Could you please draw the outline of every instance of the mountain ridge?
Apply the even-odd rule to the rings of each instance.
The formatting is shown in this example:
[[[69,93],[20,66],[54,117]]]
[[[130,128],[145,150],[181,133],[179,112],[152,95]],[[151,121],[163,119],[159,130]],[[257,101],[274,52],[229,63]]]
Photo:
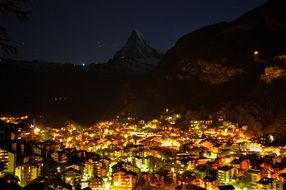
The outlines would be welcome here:
[[[173,106],[184,106],[190,109],[204,109],[216,111],[223,110],[228,110],[224,112],[228,117],[241,122],[245,122],[253,126],[254,131],[267,132],[269,126],[273,123],[275,123],[276,117],[280,112],[285,113],[286,107],[279,107],[286,98],[286,90],[280,87],[286,84],[285,74],[286,52],[286,18],[284,11],[286,8],[286,3],[282,0],[270,0],[263,5],[250,11],[231,22],[224,22],[204,27],[185,35],[176,42],[175,46],[168,50],[166,54],[163,56],[159,65],[154,71],[153,76],[159,76],[161,82],[153,89],[160,88],[165,82],[167,87],[161,88],[162,91],[170,92],[163,95],[158,99],[164,99],[164,96],[171,97],[175,103]],[[267,82],[269,76],[271,82]],[[280,61],[275,60],[280,57]]]
[[[117,51],[113,57],[107,64],[112,64],[112,66],[127,70],[127,72],[134,72],[145,73],[151,71],[152,69],[156,67],[160,60],[161,56],[161,54],[156,50],[148,45],[147,41],[144,39],[143,35],[139,30],[135,29],[131,32],[131,34],[126,43],[121,49]]]
[[[55,72],[42,74],[34,73],[27,73],[22,76],[4,73],[0,77],[6,76],[5,80],[12,80],[7,84],[3,82],[2,87],[7,93],[1,102],[9,107],[9,103],[19,99],[23,102],[29,99],[28,103],[21,107],[30,106],[36,110],[41,109],[45,113],[49,107],[49,112],[55,113],[62,112],[73,118],[81,116],[85,118],[106,118],[102,115],[110,117],[123,111],[132,113],[139,116],[156,115],[166,108],[196,111],[210,115],[217,112],[225,114],[229,119],[250,125],[257,132],[267,132],[269,126],[282,124],[278,121],[286,112],[286,91],[285,87],[286,83],[286,19],[283,13],[285,4],[282,0],[269,1],[264,5],[248,12],[240,17],[229,23],[224,22],[204,27],[183,36],[162,58],[158,66],[154,65],[148,69],[144,67],[139,69],[129,68],[132,63],[141,65],[140,58],[159,57],[147,43],[138,31],[133,31],[125,46],[117,52],[108,63],[87,65],[86,67],[67,65],[61,73]],[[23,80],[32,87],[27,91],[25,85],[21,85],[18,89],[12,87],[22,83]],[[66,97],[63,102],[54,101],[55,97]],[[36,101],[31,101],[32,97],[36,97]],[[128,59],[121,59],[125,54]],[[146,52],[143,48],[148,47]]]

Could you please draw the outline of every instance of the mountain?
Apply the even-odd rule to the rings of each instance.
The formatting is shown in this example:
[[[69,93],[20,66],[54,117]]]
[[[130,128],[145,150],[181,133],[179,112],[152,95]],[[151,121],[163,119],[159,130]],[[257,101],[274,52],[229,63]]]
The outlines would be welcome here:
[[[109,62],[100,64],[76,65],[68,63],[64,64],[39,61],[25,61],[0,58],[0,81],[1,91],[6,93],[0,93],[0,113],[41,115],[48,115],[58,119],[63,118],[68,118],[85,123],[92,122],[96,119],[113,118],[116,114],[121,112],[125,108],[120,103],[125,101],[125,97],[132,97],[132,94],[128,94],[131,88],[138,83],[142,83],[146,76],[159,62],[161,55],[158,51],[148,45],[142,34],[137,30],[133,30],[125,45],[114,56]]]
[[[284,13],[286,1],[282,0],[270,0],[262,6],[250,11],[230,23],[221,23],[204,27],[184,36],[163,56],[156,50],[148,45],[139,31],[134,30],[124,46],[113,57],[109,62],[101,64],[92,64],[84,67],[70,64],[43,64],[35,62],[16,62],[9,60],[3,60],[0,65],[0,79],[1,92],[6,92],[0,94],[0,113],[9,112],[14,113],[17,108],[21,113],[39,115],[51,115],[53,119],[63,115],[67,118],[79,121],[91,121],[99,119],[111,118],[122,111],[132,113],[138,116],[154,116],[166,108],[181,110],[189,110],[192,118],[201,119],[216,114],[223,115],[234,121],[247,124],[254,133],[270,132],[279,136],[280,128],[286,129],[285,123],[286,111],[286,17]]]
[[[264,64],[271,62],[274,56],[286,53],[286,15],[284,11],[286,7],[286,2],[282,0],[271,0],[262,6],[248,12],[237,19],[229,23],[221,23],[204,27],[188,34],[179,39],[174,47],[170,49],[162,59],[160,69],[164,69],[166,75],[172,78],[189,78],[193,76],[193,79],[200,78],[199,80],[207,83],[212,82],[215,78],[219,83],[238,75],[250,73],[258,75],[257,70],[263,71]],[[214,79],[213,76],[216,75],[215,70],[221,71]],[[208,80],[208,75],[212,78]]]
[[[116,52],[113,58],[107,63],[97,65],[97,67],[105,68],[106,71],[111,71],[127,73],[146,73],[150,71],[156,67],[159,62],[161,57],[161,53],[160,53],[155,49],[149,46],[143,36],[141,32],[135,29],[131,33],[130,37],[128,38],[127,42],[120,50]]]
[[[267,132],[270,126],[275,123],[282,123],[275,121],[285,115],[286,105],[286,89],[282,87],[286,85],[286,15],[284,11],[286,8],[286,1],[282,0],[270,0],[262,6],[252,10],[231,22],[227,23],[225,22],[207,26],[187,34],[178,40],[175,45],[163,56],[159,65],[153,73],[153,77],[157,77],[159,82],[153,88],[158,95],[158,99],[162,102],[168,102],[171,106],[186,107],[189,109],[201,109],[208,110],[209,112],[221,110],[228,118],[249,124],[255,132]]]

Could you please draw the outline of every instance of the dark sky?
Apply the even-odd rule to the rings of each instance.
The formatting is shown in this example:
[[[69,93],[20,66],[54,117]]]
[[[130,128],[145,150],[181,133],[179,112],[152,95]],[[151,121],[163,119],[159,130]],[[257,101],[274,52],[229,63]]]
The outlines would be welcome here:
[[[230,21],[250,10],[265,3],[267,0],[34,0],[28,7],[32,12],[32,18],[27,22],[22,23],[11,17],[4,18],[4,24],[9,30],[14,43],[18,44],[20,53],[12,58],[30,60],[41,60],[45,61],[80,63],[103,62],[112,57],[114,53],[124,45],[133,28],[139,29],[144,34],[145,38],[151,46],[165,51],[174,45],[175,42],[183,35],[207,25],[225,21]]]

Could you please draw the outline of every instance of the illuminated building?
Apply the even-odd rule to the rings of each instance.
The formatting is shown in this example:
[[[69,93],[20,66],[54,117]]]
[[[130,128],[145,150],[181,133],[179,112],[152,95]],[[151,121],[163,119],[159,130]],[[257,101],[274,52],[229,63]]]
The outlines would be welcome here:
[[[261,144],[255,143],[248,143],[246,144],[242,146],[241,145],[241,150],[244,151],[256,152],[257,153],[262,152],[263,147],[262,146]]]
[[[250,162],[248,159],[244,160],[240,159],[235,159],[230,163],[233,167],[246,171],[248,171],[250,168],[251,167]]]
[[[204,147],[208,148],[208,150],[212,150],[213,146],[213,143],[212,142],[208,140],[205,140],[201,142],[200,145]]]
[[[175,170],[177,170],[173,167],[168,171],[167,172],[167,181],[171,182],[175,184],[177,183],[177,175]]]
[[[215,190],[216,188],[216,183],[215,185],[216,178],[207,176],[203,178],[203,187],[210,190]]]
[[[15,172],[15,177],[16,175],[19,179],[21,187],[26,185],[33,180],[37,178],[40,174],[39,168],[37,166],[27,163],[25,163],[25,164],[17,166]]]
[[[89,178],[94,176],[95,172],[95,161],[94,161],[90,159],[84,163],[84,172]]]
[[[103,179],[97,176],[96,176],[92,178],[91,178],[88,183],[88,187],[92,189],[93,190],[103,190]]]
[[[137,167],[141,169],[139,170],[142,172],[147,172],[151,170],[150,165],[150,157],[141,157],[135,156],[133,159]]]
[[[74,186],[80,183],[81,175],[82,175],[81,172],[73,168],[69,168],[63,173],[62,177],[64,182],[73,186]]]
[[[67,153],[62,150],[58,150],[54,152],[51,154],[51,158],[52,157],[54,161],[61,163],[66,163],[68,161],[67,158]]]
[[[37,155],[30,155],[28,156],[27,156],[23,159],[24,163],[32,162],[33,163],[39,163],[43,162],[43,158],[41,156]]]
[[[66,164],[66,169],[72,168],[73,169],[77,170],[78,171],[82,171],[84,169],[84,165],[77,163],[72,163],[67,165]]]
[[[260,172],[261,172],[260,170],[252,169],[251,169],[246,173],[250,174],[250,184],[253,189],[256,189],[257,183],[261,178]]]
[[[279,174],[279,180],[284,183],[286,183],[286,173],[283,173]]]
[[[225,166],[230,164],[235,158],[231,156],[224,156],[226,157],[220,158],[219,163],[219,167]]]
[[[232,181],[233,174],[233,170],[232,169],[234,168],[227,166],[225,166],[218,169],[218,179],[221,183],[226,184],[230,184]]]
[[[123,170],[134,172],[136,173],[140,172],[140,169],[138,167],[134,166],[131,164],[124,162],[118,162],[116,165],[112,166],[113,171],[124,169]]]
[[[1,172],[5,173],[14,174],[15,170],[16,160],[16,154],[10,151],[0,148],[0,162],[4,163],[4,170]]]
[[[101,177],[106,177],[107,171],[108,173],[105,163],[102,161],[95,161],[91,159],[90,159],[84,163],[84,174],[89,178],[96,176]]]
[[[112,179],[112,186],[114,189],[117,188],[121,188],[126,190],[130,190],[134,188],[137,182],[137,174],[135,172],[119,170],[120,171],[117,171],[113,172]]]
[[[96,161],[95,164],[95,169],[94,167],[95,171],[95,174],[100,177],[106,177],[108,171],[106,170],[108,169],[106,163],[105,165],[104,161]]]
[[[259,180],[257,184],[257,188],[255,189],[260,190],[283,190],[283,184],[279,181],[275,179],[271,178],[270,178],[265,177],[260,180]]]
[[[47,158],[47,153],[42,147],[38,145],[35,145],[32,147],[33,151],[34,154],[42,156],[42,157]]]
[[[166,147],[177,149],[181,148],[180,147],[180,143],[177,141],[170,138],[166,139],[164,139],[161,145],[161,146]]]

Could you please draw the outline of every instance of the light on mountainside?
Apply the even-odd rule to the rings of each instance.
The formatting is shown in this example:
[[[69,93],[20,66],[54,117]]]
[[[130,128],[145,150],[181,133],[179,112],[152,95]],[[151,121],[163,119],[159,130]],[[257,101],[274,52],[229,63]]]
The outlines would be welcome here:
[[[254,53],[254,57],[255,56],[259,55],[259,51],[257,50],[255,51],[254,51],[253,55]]]

